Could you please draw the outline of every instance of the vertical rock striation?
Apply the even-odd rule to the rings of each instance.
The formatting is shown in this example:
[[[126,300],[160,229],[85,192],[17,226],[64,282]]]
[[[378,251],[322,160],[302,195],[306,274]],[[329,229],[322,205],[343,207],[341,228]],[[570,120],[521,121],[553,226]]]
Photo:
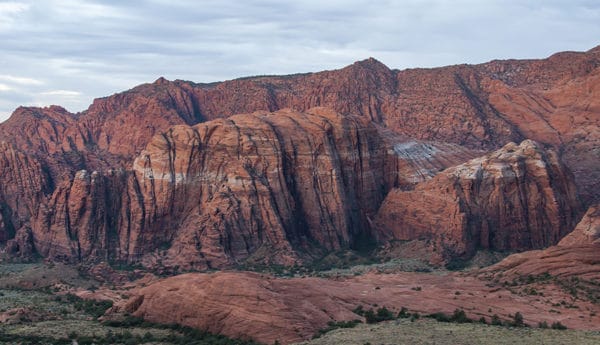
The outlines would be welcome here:
[[[448,169],[429,180],[419,184],[411,191],[394,190],[389,193],[377,215],[377,229],[383,238],[399,240],[425,240],[429,242],[438,263],[454,258],[468,258],[479,248],[507,251],[543,248],[558,243],[576,224],[581,208],[571,176],[554,151],[542,149],[541,145],[530,140],[525,140],[519,145],[512,143],[495,152]]]

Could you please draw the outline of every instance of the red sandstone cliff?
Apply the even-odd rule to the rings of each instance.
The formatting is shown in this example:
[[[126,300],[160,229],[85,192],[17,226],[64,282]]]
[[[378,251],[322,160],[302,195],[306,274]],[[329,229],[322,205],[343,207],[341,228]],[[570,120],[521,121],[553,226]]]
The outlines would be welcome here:
[[[292,238],[292,244],[310,252],[352,245],[353,236],[367,228],[381,200],[393,185],[405,190],[444,169],[473,157],[472,152],[457,145],[481,149],[497,148],[508,142],[531,138],[554,147],[574,173],[579,192],[587,204],[598,197],[600,174],[598,87],[600,49],[582,53],[561,53],[544,60],[503,61],[429,69],[392,70],[372,58],[339,70],[280,77],[256,77],[211,84],[161,80],[95,101],[87,111],[74,115],[59,107],[18,109],[7,122],[0,124],[0,136],[11,152],[0,164],[3,180],[0,186],[0,242],[18,235],[21,242],[32,241],[42,255],[77,260],[92,256],[134,261],[157,248],[171,248],[169,253],[145,258],[152,262],[203,253],[197,264],[229,262],[233,256],[224,252],[244,253],[239,257],[250,257],[264,242],[246,239],[260,233],[261,238],[280,243],[281,238],[258,230],[264,228],[285,229],[285,238]],[[303,112],[315,106],[326,106],[344,115],[355,114],[382,127],[375,140],[355,134],[329,142],[330,135],[298,132],[292,118],[285,124],[278,120],[247,122],[247,139],[272,133],[262,142],[238,140],[245,145],[257,145],[252,159],[232,154],[248,150],[230,143],[237,127],[226,120],[192,128],[188,127],[207,120],[225,118],[237,113],[265,112],[288,108]],[[223,180],[201,180],[193,183],[217,183],[207,193],[188,186],[184,170],[168,175],[164,167],[172,163],[188,169],[180,149],[198,164],[188,167],[200,170],[199,176],[244,177],[223,167],[242,166],[257,184],[248,190],[219,186]],[[269,154],[281,161],[298,163],[298,177],[316,168],[312,181],[306,177],[279,183],[285,196],[267,197],[275,174],[263,171],[265,162],[272,164]],[[567,232],[561,226],[518,246],[524,249],[553,243]],[[215,126],[225,145],[201,146],[201,126]],[[299,141],[310,140],[303,150],[318,152],[321,159],[305,163],[306,158],[292,160]],[[199,223],[214,223],[201,240],[180,229],[203,228]],[[369,157],[395,156],[384,163],[362,162],[362,147],[369,147]],[[244,162],[213,166],[222,152]],[[200,207],[175,201],[190,195],[195,202],[209,203]],[[304,242],[315,236],[323,247],[308,249]],[[165,179],[147,181],[144,172],[155,173],[155,168]],[[203,149],[210,161],[200,161],[197,144]],[[214,209],[213,215],[192,210],[204,206]],[[303,190],[307,184],[319,186],[312,194]],[[250,200],[260,203],[261,213],[249,206]],[[176,237],[188,244],[170,247]],[[442,141],[449,144],[431,144],[418,139]],[[213,244],[194,250],[192,243]],[[236,234],[240,228],[251,229],[249,234]],[[268,142],[275,153],[264,154]],[[280,220],[274,214],[292,215]],[[476,237],[469,249],[481,241]],[[186,211],[198,218],[184,217]],[[284,244],[280,253],[288,252]]]
[[[246,261],[291,264],[323,255],[327,252],[353,247],[358,239],[369,237],[370,221],[389,190],[394,187],[410,188],[449,166],[473,157],[476,153],[456,145],[406,140],[362,117],[342,115],[324,108],[315,108],[306,113],[283,110],[276,113],[256,113],[215,120],[193,126],[180,125],[154,137],[134,161],[131,170],[111,169],[96,171],[78,170],[73,178],[60,181],[46,197],[38,196],[36,213],[28,214],[14,209],[13,203],[7,205],[30,233],[37,252],[43,256],[70,261],[93,259],[140,261],[149,266],[159,266],[202,269],[229,266]],[[5,241],[13,234],[6,232]],[[9,172],[18,171],[7,166]]]
[[[419,184],[411,191],[394,190],[390,192],[379,210],[376,221],[377,232],[383,239],[406,240],[426,240],[430,245],[436,260],[443,261],[458,257],[470,257],[478,247],[504,251],[542,248],[555,244],[573,229],[578,219],[580,208],[572,178],[562,164],[554,151],[546,151],[537,143],[527,140],[518,145],[511,143],[495,152],[448,169],[429,180]]]
[[[593,49],[585,53],[565,52],[540,60],[518,60],[496,61],[478,65],[461,65],[428,69],[391,70],[375,59],[364,60],[339,70],[278,77],[255,77],[210,84],[198,84],[182,81],[168,81],[162,78],[151,84],[141,85],[131,90],[95,101],[87,111],[74,115],[59,107],[18,109],[10,120],[0,126],[0,134],[22,150],[28,148],[43,155],[63,153],[62,161],[90,170],[131,164],[132,158],[144,148],[152,136],[178,124],[194,124],[202,121],[257,111],[273,111],[285,108],[304,111],[316,106],[325,106],[343,114],[361,115],[411,138],[449,142],[475,148],[496,149],[511,141],[519,142],[527,138],[555,146],[564,156],[586,201],[596,200],[600,173],[597,162],[600,158],[599,146],[598,85],[600,49]]]
[[[600,205],[597,204],[590,207],[572,232],[561,240],[558,245],[566,247],[581,245],[589,245],[600,244]]]
[[[594,298],[597,287],[597,282],[600,278],[600,244],[598,240],[600,233],[600,217],[598,204],[589,208],[585,215],[573,231],[556,245],[543,250],[530,251],[509,256],[497,264],[482,270],[486,274],[491,273],[497,277],[501,276],[509,280],[515,277],[549,275],[559,280],[577,282],[576,286],[581,282],[583,287],[590,284],[588,297]],[[586,298],[585,294],[577,297]]]

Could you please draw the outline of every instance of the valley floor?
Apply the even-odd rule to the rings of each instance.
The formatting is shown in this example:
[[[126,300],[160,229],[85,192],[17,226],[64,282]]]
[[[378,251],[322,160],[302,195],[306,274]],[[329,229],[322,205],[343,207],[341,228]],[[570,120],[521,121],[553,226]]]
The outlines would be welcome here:
[[[600,332],[594,331],[558,330],[531,328],[517,328],[476,324],[464,324],[439,322],[431,319],[422,319],[412,322],[408,319],[401,319],[377,324],[359,324],[354,328],[334,330],[316,339],[298,344],[307,345],[332,345],[336,344],[357,345],[398,345],[402,344],[419,345],[474,345],[478,344],[497,345],[530,344],[543,344],[547,345],[570,344],[600,344]]]
[[[0,344],[72,344],[74,339],[79,344],[255,344],[244,339],[251,337],[265,344],[288,344],[311,338],[315,334],[321,337],[298,344],[311,345],[334,344],[383,345],[406,344],[600,344],[600,281],[595,273],[596,261],[582,260],[597,254],[597,247],[582,247],[564,254],[564,247],[517,255],[496,265],[484,268],[486,259],[476,260],[470,269],[460,272],[433,270],[414,260],[393,260],[377,264],[359,264],[360,260],[347,268],[310,272],[283,271],[278,274],[271,272],[227,271],[208,273],[188,273],[165,278],[135,269],[116,270],[105,264],[89,267],[70,266],[56,263],[0,264]],[[465,318],[496,324],[494,317],[505,327],[472,323],[441,322],[424,316],[438,314],[450,317],[460,311]],[[339,328],[354,320],[369,321],[368,313],[377,313],[384,308],[389,315],[377,321],[395,319],[374,324],[364,323],[353,324],[354,328]],[[569,327],[565,330],[537,328],[542,323],[550,327],[554,322]],[[509,327],[518,313],[527,327]],[[552,271],[553,259],[562,260],[558,271]],[[232,338],[207,333],[201,329],[227,335]]]

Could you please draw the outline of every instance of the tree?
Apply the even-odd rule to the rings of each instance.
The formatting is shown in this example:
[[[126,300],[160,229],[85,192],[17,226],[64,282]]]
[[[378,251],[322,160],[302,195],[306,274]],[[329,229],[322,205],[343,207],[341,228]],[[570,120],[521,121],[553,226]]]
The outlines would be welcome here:
[[[515,327],[524,327],[525,325],[523,316],[520,312],[516,312],[513,318],[513,323],[511,324]]]

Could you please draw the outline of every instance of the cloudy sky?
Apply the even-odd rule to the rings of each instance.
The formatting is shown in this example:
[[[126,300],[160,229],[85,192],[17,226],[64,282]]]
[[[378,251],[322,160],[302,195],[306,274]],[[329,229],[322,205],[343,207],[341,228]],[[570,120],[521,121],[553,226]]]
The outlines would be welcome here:
[[[297,73],[337,68],[373,56],[392,68],[428,67],[462,63],[479,63],[498,58],[541,58],[558,51],[571,50],[584,51],[600,44],[600,2],[595,0],[399,0],[395,1],[359,0],[220,0],[86,1],[82,0],[0,1],[0,121],[6,119],[18,105],[38,105],[60,104],[73,112],[85,109],[94,98],[109,95],[164,76],[168,79],[184,79],[199,82],[210,82],[251,75]]]

